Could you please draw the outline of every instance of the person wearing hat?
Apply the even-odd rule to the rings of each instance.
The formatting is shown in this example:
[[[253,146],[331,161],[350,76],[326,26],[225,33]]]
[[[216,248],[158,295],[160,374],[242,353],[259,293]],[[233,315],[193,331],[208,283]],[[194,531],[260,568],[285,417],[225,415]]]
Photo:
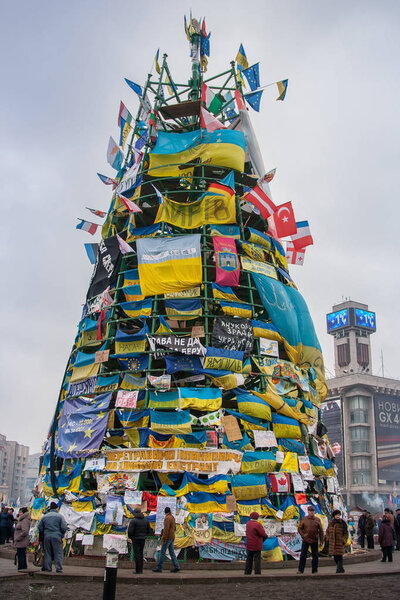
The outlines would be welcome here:
[[[149,522],[138,507],[134,511],[134,517],[130,521],[128,529],[128,536],[131,540],[134,553],[136,574],[143,574],[143,552],[146,538],[153,533]]]
[[[322,544],[324,535],[320,519],[315,516],[315,510],[314,506],[308,506],[308,515],[302,518],[298,527],[298,532],[302,539],[302,544],[298,570],[298,574],[303,574],[306,564],[307,555],[309,547],[311,547],[312,559],[312,573],[318,573],[318,540]]]
[[[400,552],[400,508],[397,508],[395,512],[394,526],[396,542],[396,550]]]
[[[256,575],[261,573],[261,552],[264,541],[267,537],[263,526],[258,521],[260,515],[256,512],[252,512],[250,515],[250,519],[246,525],[246,547],[247,555],[244,575],[251,575],[254,561],[254,571]]]
[[[334,560],[337,566],[336,573],[344,573],[343,562],[343,556],[345,552],[345,547],[348,537],[348,528],[346,522],[342,519],[340,510],[335,509],[332,514],[332,519],[329,524],[326,533],[326,537],[329,544],[329,554],[333,555]]]

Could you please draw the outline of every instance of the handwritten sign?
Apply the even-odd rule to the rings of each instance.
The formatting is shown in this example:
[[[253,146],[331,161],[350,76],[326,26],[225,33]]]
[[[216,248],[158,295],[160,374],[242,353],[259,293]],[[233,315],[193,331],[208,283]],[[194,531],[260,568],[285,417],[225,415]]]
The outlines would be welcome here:
[[[165,508],[169,507],[174,518],[176,514],[176,501],[177,501],[176,497],[168,497],[158,496],[157,501],[156,523],[155,528],[155,533],[156,535],[160,534],[163,528],[165,516]]]
[[[259,448],[268,447],[277,447],[278,445],[276,437],[273,431],[261,430],[253,430],[254,440],[255,447]]]
[[[116,405],[115,403],[116,408],[136,408],[139,391],[138,390],[134,391],[129,391],[119,390],[117,394],[116,401]]]
[[[102,350],[104,351],[99,351],[95,353],[95,363],[103,363],[108,361],[110,350]]]
[[[270,340],[265,338],[260,338],[260,354],[276,357],[279,357],[279,346],[277,341]]]
[[[243,438],[237,419],[231,415],[227,415],[222,417],[222,422],[228,441],[232,441],[239,440]]]

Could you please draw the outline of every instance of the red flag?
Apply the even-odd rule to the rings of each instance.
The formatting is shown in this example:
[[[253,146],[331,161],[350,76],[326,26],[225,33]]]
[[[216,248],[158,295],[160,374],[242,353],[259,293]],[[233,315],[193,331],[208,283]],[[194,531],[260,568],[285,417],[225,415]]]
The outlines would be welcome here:
[[[237,88],[234,93],[237,106],[238,110],[247,110],[242,96],[239,90]]]
[[[252,190],[246,193],[243,197],[246,201],[251,203],[259,209],[261,216],[265,219],[274,214],[277,208],[265,191],[258,183]]]
[[[297,250],[292,242],[287,242],[286,253],[286,259],[289,264],[300,265],[304,265],[305,249],[299,249]]]
[[[305,493],[295,493],[294,495],[296,504],[299,505],[307,504],[307,500],[306,495]]]
[[[232,286],[234,287],[239,285],[240,265],[238,257],[234,238],[224,237],[213,237],[214,250],[215,254],[216,272],[216,283],[225,286]]]
[[[275,493],[282,493],[280,492],[286,493],[290,492],[290,481],[288,473],[280,473],[278,474],[270,473],[269,477],[271,482],[272,492]]]
[[[278,206],[275,213],[274,212],[273,218],[278,236],[281,238],[293,235],[297,233],[297,228],[293,210],[291,203],[292,202],[288,202]]]

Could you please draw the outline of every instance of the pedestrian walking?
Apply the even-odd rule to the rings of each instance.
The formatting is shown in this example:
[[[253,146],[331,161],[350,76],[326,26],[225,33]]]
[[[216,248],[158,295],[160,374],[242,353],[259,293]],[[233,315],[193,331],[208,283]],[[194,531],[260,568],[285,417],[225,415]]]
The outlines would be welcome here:
[[[157,568],[152,571],[161,573],[167,550],[168,550],[174,567],[170,572],[179,572],[180,569],[178,561],[174,551],[174,544],[176,525],[175,519],[172,514],[170,507],[165,507],[165,513],[164,524],[161,536],[162,546]]]
[[[246,547],[247,555],[244,575],[251,575],[254,561],[254,571],[256,575],[261,573],[261,551],[263,546],[263,542],[267,537],[263,526],[258,521],[260,515],[256,512],[252,512],[250,515],[250,519],[246,525]]]
[[[16,548],[17,556],[17,567],[18,571],[27,570],[27,565],[26,550],[29,544],[29,533],[31,522],[29,511],[27,507],[21,507],[14,532],[14,547]]]
[[[134,517],[130,521],[128,529],[128,537],[132,540],[132,544],[134,553],[136,574],[143,574],[143,561],[144,563],[143,552],[146,538],[153,533],[149,522],[138,507],[134,511]]]
[[[323,539],[323,531],[320,519],[315,516],[315,510],[313,506],[308,506],[308,515],[302,518],[298,527],[298,532],[302,539],[301,553],[298,570],[298,574],[303,574],[306,564],[307,555],[309,547],[311,548],[312,558],[312,573],[317,573],[318,569],[318,540],[322,545]]]
[[[42,570],[52,572],[52,561],[54,561],[57,573],[62,573],[63,551],[63,544],[62,540],[67,529],[67,525],[64,518],[57,512],[57,503],[51,502],[49,512],[43,515],[38,525],[39,533],[39,541],[44,542],[44,561]]]
[[[357,530],[360,547],[363,548],[365,547],[365,525],[367,517],[367,512],[365,508],[362,512],[362,514],[359,519],[358,524],[358,532]]]
[[[375,522],[370,512],[368,510],[366,513],[365,529],[365,533],[367,541],[367,545],[368,549],[374,549],[374,536]]]
[[[333,517],[328,526],[326,534],[326,537],[329,544],[329,552],[333,557],[336,564],[336,573],[344,573],[345,571],[343,567],[343,556],[345,552],[345,547],[348,537],[348,528],[346,522],[342,519],[340,510],[337,509],[333,511],[332,516]]]
[[[397,510],[396,508],[396,513],[394,521],[394,525],[396,542],[396,550],[400,552],[400,508],[398,508]]]
[[[386,557],[388,560],[388,562],[393,562],[393,554],[392,556],[393,546],[394,532],[391,523],[390,519],[384,515],[381,523],[379,527],[378,537],[378,541],[381,547],[382,553],[382,562],[386,562]]]

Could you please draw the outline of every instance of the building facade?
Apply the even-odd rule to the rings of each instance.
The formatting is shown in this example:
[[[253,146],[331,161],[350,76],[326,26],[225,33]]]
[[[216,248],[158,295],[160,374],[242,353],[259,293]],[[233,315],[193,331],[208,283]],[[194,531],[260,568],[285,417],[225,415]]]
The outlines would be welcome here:
[[[28,463],[29,447],[22,445],[15,441],[7,440],[5,435],[0,434],[0,494],[2,498],[1,502],[12,504],[25,499],[26,472]]]
[[[338,477],[348,506],[366,506],[375,511],[391,504],[395,507],[400,507],[400,381],[378,376],[372,375],[370,336],[376,329],[375,313],[369,311],[367,305],[348,301],[332,307],[332,312],[327,315],[327,330],[334,338],[335,368],[335,377],[328,380],[328,397],[322,408],[322,419],[328,427],[328,435],[336,453],[336,460],[339,472]]]

